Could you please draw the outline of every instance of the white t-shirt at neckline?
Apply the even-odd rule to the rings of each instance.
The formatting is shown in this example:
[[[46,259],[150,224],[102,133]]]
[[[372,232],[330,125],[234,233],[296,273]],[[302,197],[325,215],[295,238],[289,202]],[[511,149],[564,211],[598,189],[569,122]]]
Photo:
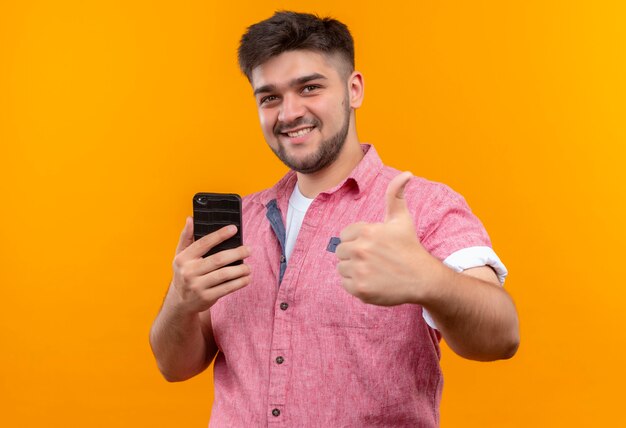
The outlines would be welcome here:
[[[292,252],[306,212],[314,199],[307,198],[300,192],[297,182],[296,184],[290,198],[287,212],[286,225],[285,256],[288,261]]]

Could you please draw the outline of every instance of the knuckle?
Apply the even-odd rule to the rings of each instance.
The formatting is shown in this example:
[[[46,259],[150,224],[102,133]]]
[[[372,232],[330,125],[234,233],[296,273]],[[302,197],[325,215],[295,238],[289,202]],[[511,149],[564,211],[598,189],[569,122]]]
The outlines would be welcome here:
[[[204,292],[199,294],[198,299],[203,302],[202,303],[206,305],[211,306],[219,299],[219,296],[215,296],[215,292],[211,289],[207,289],[209,290],[204,290]]]
[[[354,258],[358,259],[362,259],[361,260],[365,258],[367,254],[367,249],[362,245],[357,245],[353,250],[353,252]]]
[[[188,282],[190,278],[190,274],[189,270],[187,266],[184,265],[179,268],[179,273],[185,282]]]
[[[365,287],[358,288],[358,292],[357,296],[359,299],[365,303],[369,303],[373,301],[373,297],[371,292],[370,291],[370,290]]]
[[[195,295],[199,295],[201,293],[202,289],[202,288],[200,284],[196,282],[192,282],[187,285],[187,290],[193,294]]]
[[[367,238],[371,238],[375,233],[376,229],[375,225],[371,224],[363,224],[362,228],[361,229],[361,233],[362,237]]]
[[[183,264],[183,262],[182,258],[179,253],[178,255],[175,256],[173,260],[173,267],[176,268],[181,268]]]
[[[338,262],[336,266],[336,270],[340,273],[339,274],[343,276],[345,272],[344,271],[344,265],[343,267],[342,262]]]
[[[241,277],[234,281],[236,284],[236,288],[240,288],[245,286],[249,284],[250,283],[250,279],[249,276],[243,276],[245,277]]]
[[[217,253],[212,256],[212,261],[215,266],[222,266],[226,264],[226,262],[224,254],[221,252]]]
[[[367,293],[366,287],[365,287],[363,282],[359,280],[355,280],[353,286],[354,295],[360,299],[364,299],[366,297]]]
[[[243,246],[238,249],[238,255],[240,259],[242,259],[247,257],[250,255],[250,251],[248,247]]]
[[[359,264],[355,269],[355,276],[358,278],[366,278],[369,276],[370,272],[369,268],[364,264]]]
[[[250,284],[250,279],[247,275],[246,277],[243,277],[238,280],[239,284],[239,288],[242,287],[246,286]]]
[[[242,264],[240,269],[243,276],[244,275],[249,275],[251,272],[251,270],[249,266],[245,264]]]
[[[227,276],[224,269],[219,269],[215,271],[214,270],[213,275],[214,279],[216,280],[218,284],[221,283],[223,283],[227,278]]]
[[[241,279],[243,278],[238,278],[229,282],[228,287],[229,291],[233,291],[241,287],[244,283],[245,282]]]

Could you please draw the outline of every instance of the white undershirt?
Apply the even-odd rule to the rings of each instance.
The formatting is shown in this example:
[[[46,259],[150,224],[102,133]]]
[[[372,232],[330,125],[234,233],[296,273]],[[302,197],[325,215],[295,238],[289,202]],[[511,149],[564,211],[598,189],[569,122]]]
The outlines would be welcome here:
[[[292,252],[306,212],[314,199],[310,199],[301,194],[297,182],[290,198],[287,212],[286,227],[285,256],[288,261]]]

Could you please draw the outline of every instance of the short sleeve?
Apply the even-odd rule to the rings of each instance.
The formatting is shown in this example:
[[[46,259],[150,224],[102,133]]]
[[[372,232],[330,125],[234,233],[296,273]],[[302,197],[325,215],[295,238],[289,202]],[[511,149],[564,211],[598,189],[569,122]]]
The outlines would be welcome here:
[[[481,266],[489,266],[493,268],[496,273],[501,285],[503,285],[508,272],[505,266],[501,261],[492,248],[484,246],[476,246],[462,249],[457,251],[446,258],[443,262],[445,265],[458,272],[468,269]],[[423,318],[430,327],[436,329],[436,325],[429,312],[423,308]]]
[[[481,221],[474,215],[463,197],[445,185],[438,183],[433,183],[430,189],[431,197],[427,199],[420,209],[419,216],[416,220],[420,242],[432,255],[442,261],[455,252],[464,248],[479,246],[491,247],[491,241]]]
[[[458,272],[468,269],[481,266],[491,266],[496,273],[502,285],[507,274],[507,269],[493,250],[490,239],[481,221],[474,215],[463,197],[443,184],[433,183],[428,201],[421,207],[416,223],[420,240],[423,246],[434,256],[440,260],[448,267]],[[427,311],[423,309],[423,317],[429,326],[436,328],[434,321]]]

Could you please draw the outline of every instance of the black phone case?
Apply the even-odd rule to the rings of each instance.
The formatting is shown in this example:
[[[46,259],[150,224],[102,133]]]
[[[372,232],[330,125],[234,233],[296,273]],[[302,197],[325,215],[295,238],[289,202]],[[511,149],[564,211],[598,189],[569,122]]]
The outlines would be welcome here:
[[[237,248],[242,245],[242,233],[241,200],[240,196],[236,194],[204,193],[197,193],[193,199],[194,241],[227,225],[233,224],[238,227],[237,233],[232,237],[209,250],[203,257],[211,255],[227,249]],[[239,260],[229,265],[237,265],[243,262]]]

